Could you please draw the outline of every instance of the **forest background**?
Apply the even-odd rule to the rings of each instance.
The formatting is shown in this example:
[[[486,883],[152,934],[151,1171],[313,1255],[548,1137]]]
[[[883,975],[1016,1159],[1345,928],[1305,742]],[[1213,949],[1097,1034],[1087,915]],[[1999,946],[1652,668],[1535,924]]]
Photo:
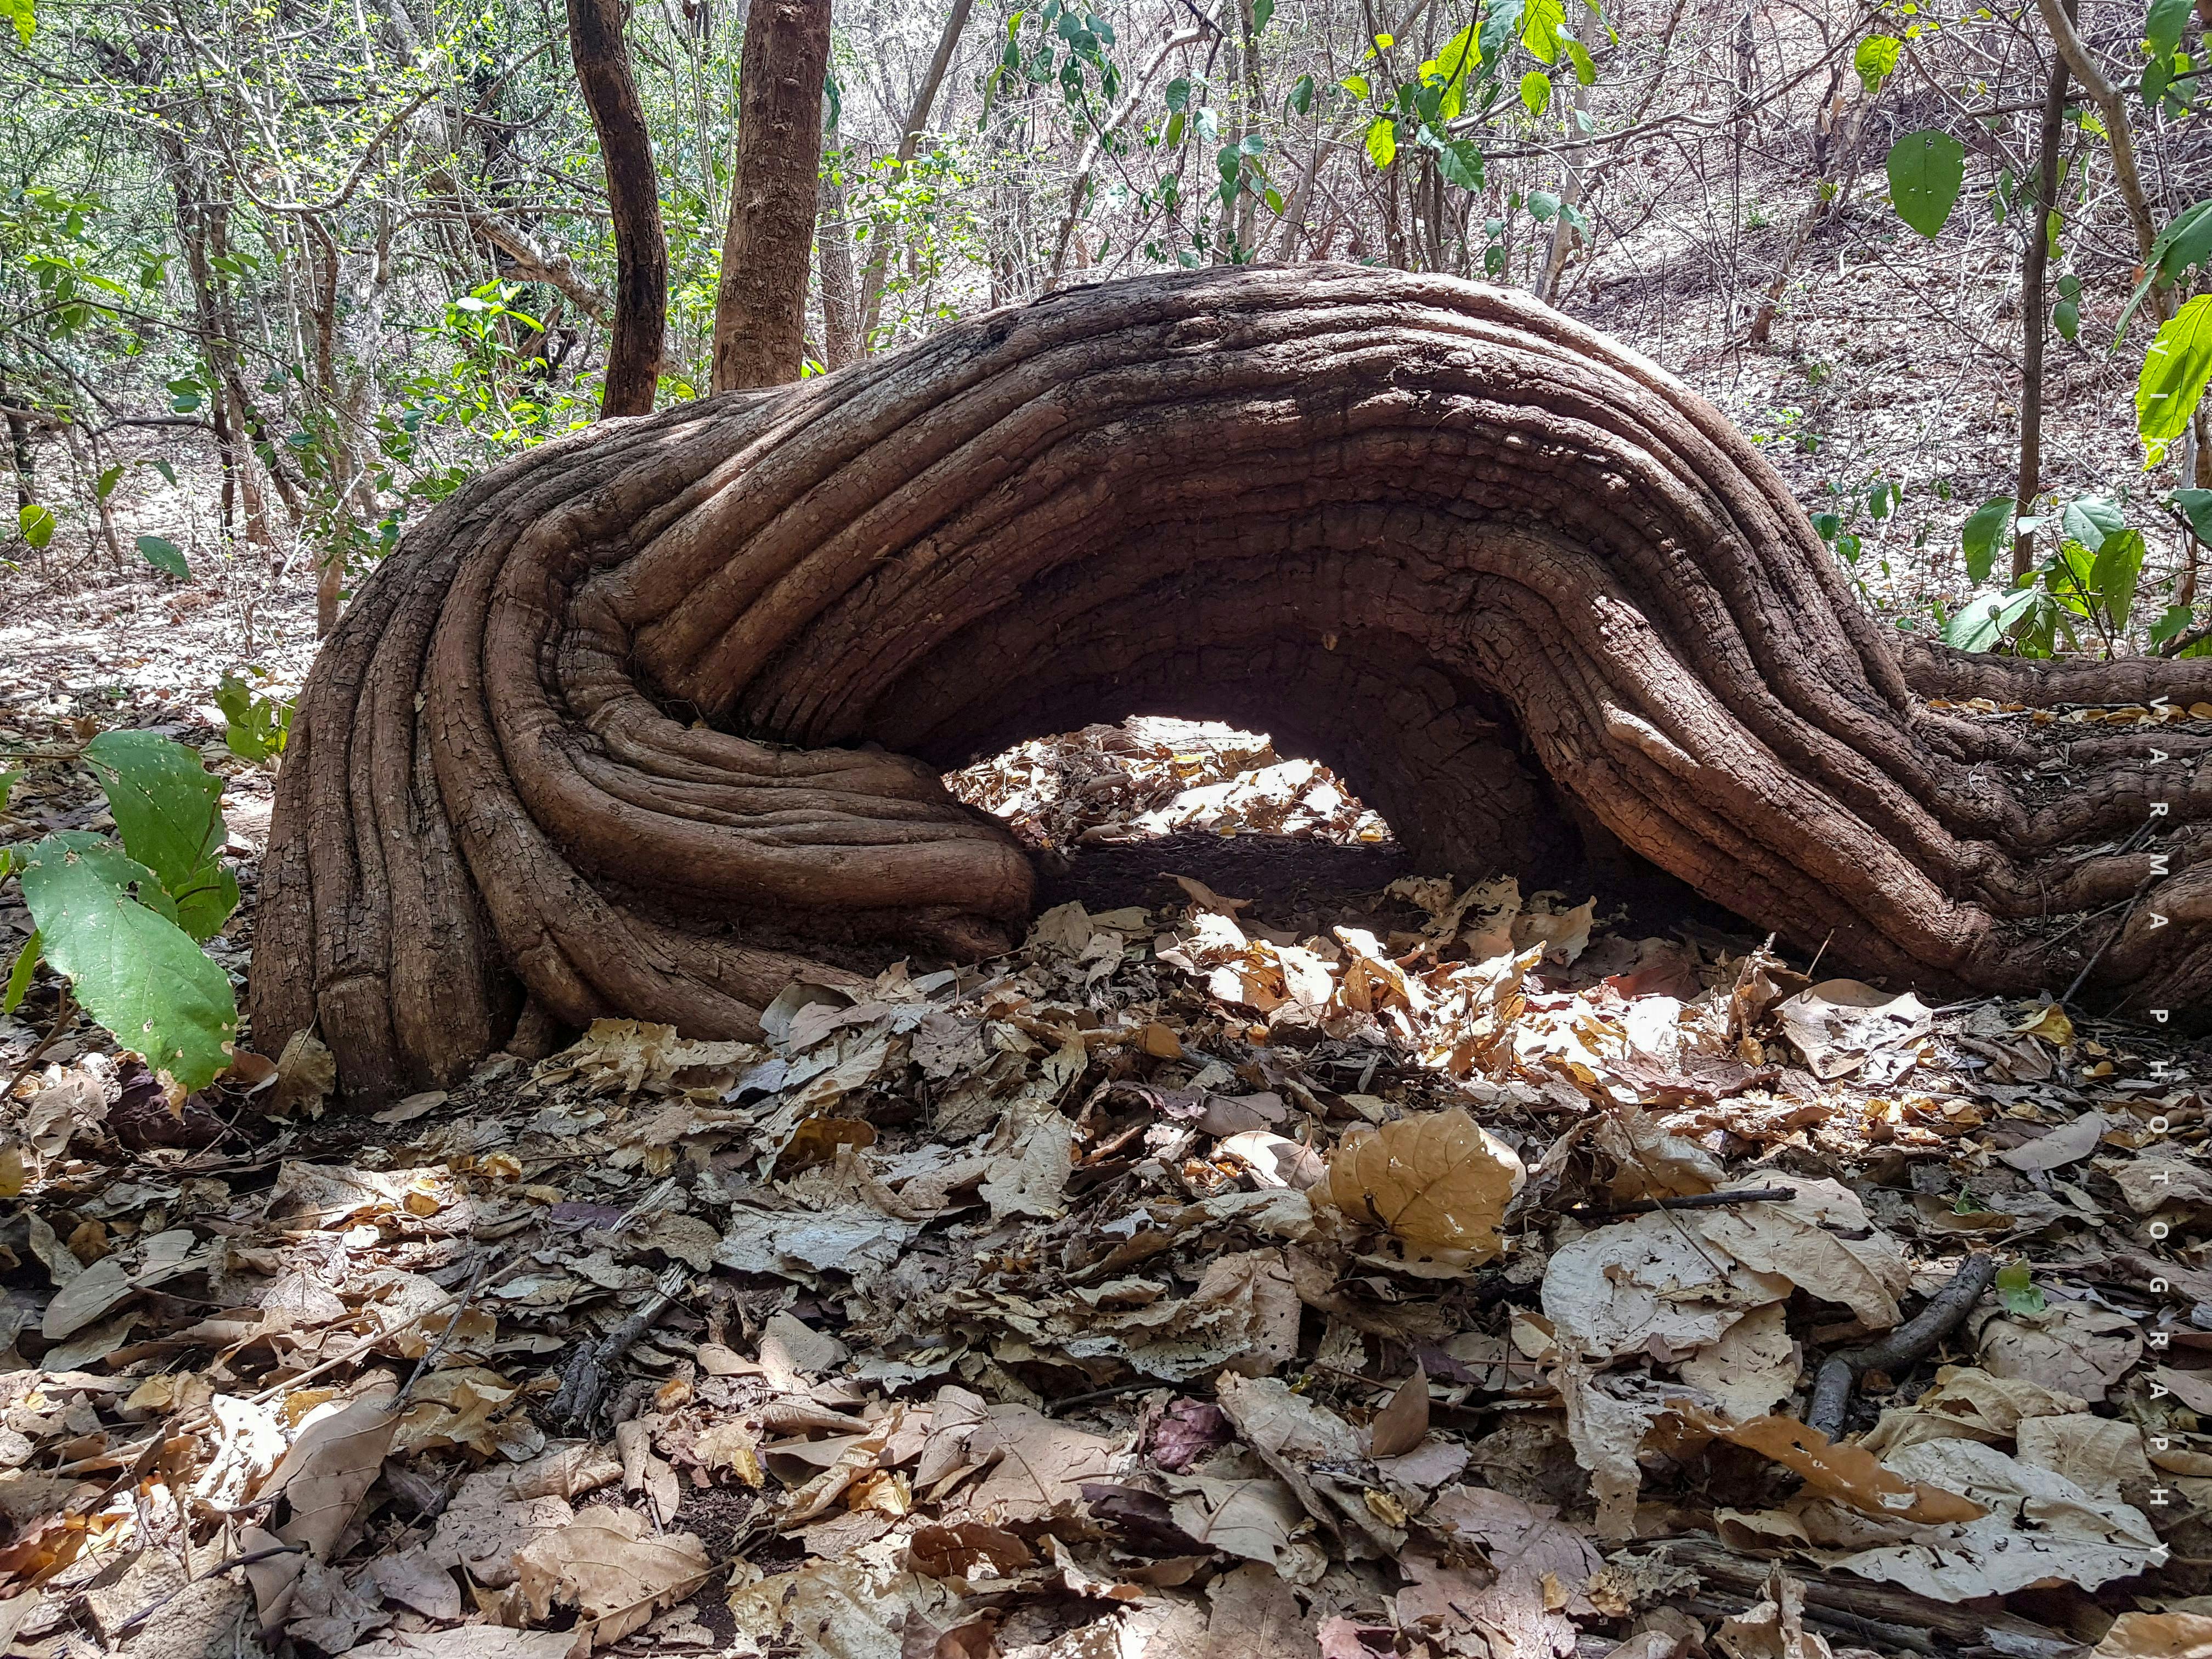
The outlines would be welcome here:
[[[1966,646],[2038,653],[2211,650],[2197,586],[2212,462],[2195,405],[2212,363],[2212,301],[2191,297],[2212,243],[2212,170],[2197,89],[2202,21],[2185,0],[1987,9],[1951,0],[1716,5],[1682,0],[1146,0],[1088,8],[842,0],[831,22],[803,331],[787,372],[814,374],[918,340],[951,319],[1124,273],[1240,261],[1345,259],[1509,283],[1626,339],[1718,401],[1782,468],[1869,606]],[[0,1],[0,389],[15,499],[0,597],[89,592],[86,617],[136,614],[143,564],[211,584],[238,620],[237,667],[295,654],[305,629],[269,623],[313,582],[320,626],[411,523],[473,473],[600,414],[619,291],[618,198],[580,82],[594,49],[634,80],[664,246],[665,326],[645,397],[664,404],[713,386],[717,292],[731,214],[747,15],[733,0],[444,4],[441,0],[287,0],[282,4]]]

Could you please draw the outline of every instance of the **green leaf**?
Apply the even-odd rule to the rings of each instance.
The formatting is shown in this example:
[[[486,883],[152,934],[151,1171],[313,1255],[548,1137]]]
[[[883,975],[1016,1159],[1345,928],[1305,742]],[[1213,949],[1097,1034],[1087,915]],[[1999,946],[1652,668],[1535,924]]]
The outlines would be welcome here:
[[[2169,62],[2178,49],[2192,8],[2192,0],[2150,0],[2144,30],[2144,43],[2150,58],[2161,63]],[[2154,94],[2146,100],[2155,102]]]
[[[1523,0],[1490,0],[1477,36],[1477,49],[1482,64],[1493,73],[1518,33],[1524,8]]]
[[[1541,116],[1548,107],[1553,94],[1553,86],[1550,77],[1542,72],[1533,70],[1522,75],[1520,83],[1520,93],[1522,102],[1532,116]]]
[[[2033,1285],[2030,1266],[2025,1259],[2014,1261],[1999,1271],[1996,1277],[1996,1286],[1999,1298],[2008,1311],[2016,1315],[2031,1315],[2042,1311],[2046,1304],[2043,1291]]]
[[[2183,434],[2212,376],[2212,295],[2200,295],[2188,301],[2160,329],[2147,352],[2135,396],[2137,427],[2147,450],[2146,467],[2157,465],[2164,458],[2166,447]]]
[[[2060,519],[2063,534],[2094,554],[2100,550],[2108,537],[2126,529],[2124,511],[2108,498],[2093,495],[2079,497],[2067,504]]]
[[[1189,109],[1193,83],[1189,79],[1179,76],[1170,82],[1165,90],[1165,106],[1170,112],[1182,112]]]
[[[1922,235],[1933,240],[1942,229],[1954,205],[1963,183],[1965,150],[1960,140],[1932,128],[1909,133],[1897,140],[1887,155],[1887,169],[1893,202],[1901,219]]]
[[[175,922],[131,896],[127,887],[135,881],[142,893],[156,884],[143,867],[124,882],[115,878],[133,866],[118,852],[77,844],[76,836],[54,836],[29,848],[18,874],[25,899],[38,927],[45,958],[70,980],[77,1001],[123,1043],[187,1090],[203,1087],[228,1066],[239,1019],[229,978]]]
[[[2055,304],[2052,313],[2052,321],[2062,338],[2070,343],[2078,340],[2080,324],[2080,312],[2078,300],[2070,296],[2062,296]]]
[[[83,750],[102,785],[127,853],[147,868],[176,903],[179,923],[197,939],[215,934],[236,907],[239,895],[235,878],[219,860],[228,835],[218,806],[223,781],[207,771],[198,752],[152,732],[111,731],[94,738]]]
[[[2142,534],[2130,529],[2108,534],[2096,554],[2090,580],[2091,592],[2100,599],[2114,634],[2124,631],[2128,624],[2146,550]]]
[[[21,1005],[28,988],[38,962],[42,953],[40,933],[34,928],[20,950],[8,975],[3,988],[0,988],[0,1014],[13,1014]]]
[[[2154,649],[2182,633],[2192,623],[2194,613],[2191,605],[2174,605],[2169,606],[2149,631],[2148,638],[2149,646]]]
[[[1962,527],[1962,546],[1969,576],[1978,586],[1989,580],[2001,546],[2008,550],[2016,507],[2014,498],[2006,497],[1989,500],[1969,516]]]
[[[191,573],[182,550],[164,538],[149,534],[141,534],[136,538],[136,550],[150,565],[180,580],[191,580]]]
[[[1902,43],[1897,37],[1876,34],[1861,41],[1854,54],[1854,66],[1861,79],[1865,90],[1869,95],[1878,90],[1882,82],[1894,70],[1899,56]]]
[[[1996,645],[2033,606],[2040,595],[2033,588],[2010,592],[1991,592],[1978,595],[1954,614],[1942,630],[1943,641],[1955,648],[1972,652],[1988,651]]]
[[[2172,497],[2172,504],[2181,511],[2199,541],[2212,544],[2212,489],[2182,488],[2173,490]]]
[[[56,517],[51,507],[33,501],[19,507],[19,529],[25,540],[35,550],[43,550],[50,544],[57,524]]]
[[[1311,112],[1316,94],[1316,81],[1311,74],[1303,74],[1295,81],[1287,100],[1290,106],[1302,116]]]
[[[31,46],[36,29],[35,0],[0,0],[0,16],[8,19],[12,23],[21,46],[27,49]]]
[[[1254,32],[1255,35],[1266,28],[1275,9],[1275,0],[1253,0]]]
[[[1395,160],[1398,149],[1395,121],[1388,116],[1372,120],[1367,131],[1365,146],[1370,159],[1378,169],[1389,167]]]
[[[1469,191],[1480,191],[1485,185],[1485,157],[1479,145],[1472,139],[1457,139],[1445,143],[1437,153],[1438,169],[1448,183]]]
[[[1528,209],[1532,217],[1539,222],[1548,223],[1559,216],[1561,200],[1555,193],[1541,191],[1530,191],[1526,199]]]
[[[0,770],[0,809],[5,808],[15,784],[21,779],[25,773],[20,769]],[[0,878],[4,878],[8,866],[5,848],[0,848]]]
[[[95,483],[95,500],[104,501],[111,495],[117,483],[127,470],[125,465],[118,463],[104,469],[98,476]]]
[[[1595,64],[1587,49],[1571,37],[1563,39],[1564,49],[1572,66],[1577,82],[1585,88],[1594,85],[1596,78]]]
[[[1519,37],[1523,46],[1540,61],[1548,65],[1557,62],[1564,43],[1565,10],[1562,0],[1525,0]]]

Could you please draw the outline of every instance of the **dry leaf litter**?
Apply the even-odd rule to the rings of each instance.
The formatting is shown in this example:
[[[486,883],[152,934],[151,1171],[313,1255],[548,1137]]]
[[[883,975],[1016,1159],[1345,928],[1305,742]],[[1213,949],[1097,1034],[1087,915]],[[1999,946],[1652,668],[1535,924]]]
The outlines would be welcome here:
[[[1047,910],[1018,954],[976,967],[788,988],[757,1043],[685,1042],[665,1027],[608,1019],[543,1064],[495,1055],[461,1089],[319,1118],[331,1068],[312,1040],[173,1111],[135,1060],[70,1042],[22,1068],[9,1092],[0,1246],[0,1652],[16,1655],[315,1653],[375,1659],[578,1659],[596,1650],[921,1659],[1452,1655],[1509,1659],[1815,1659],[1852,1653],[2212,1655],[2212,1196],[2198,1055],[2041,1001],[1927,1006],[1693,926],[1636,938],[1593,898],[1434,875],[1346,899],[1317,927],[1184,875],[1169,902]],[[1374,821],[1325,771],[1220,729],[1138,721],[1019,749],[963,783],[1047,847],[1242,828],[1371,844]],[[1995,1283],[1893,1376],[1869,1364],[1965,1271]],[[1808,1425],[1816,1370],[1852,1358],[1841,1437]],[[37,1040],[42,986],[0,1039],[9,1073]]]

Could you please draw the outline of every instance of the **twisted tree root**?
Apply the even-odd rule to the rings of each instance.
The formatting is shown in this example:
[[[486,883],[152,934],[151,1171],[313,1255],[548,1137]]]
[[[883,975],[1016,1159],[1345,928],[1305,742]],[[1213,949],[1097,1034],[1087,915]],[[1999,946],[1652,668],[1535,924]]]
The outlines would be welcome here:
[[[907,351],[773,391],[723,395],[553,441],[471,483],[423,522],[365,585],[310,676],[280,781],[254,958],[253,1038],[268,1053],[313,1023],[335,1053],[347,1097],[368,1102],[450,1083],[511,1036],[525,994],[561,1025],[619,1013],[703,1036],[747,1036],[784,984],[912,950],[973,958],[1014,939],[1030,908],[1034,874],[1011,835],[945,793],[941,771],[1026,737],[1149,711],[1240,720],[1337,767],[1427,867],[1466,874],[1555,866],[1595,827],[1758,925],[1858,970],[1947,994],[2059,987],[2093,963],[2083,994],[2140,1010],[2212,1011],[2212,724],[2033,726],[1929,708],[1926,701],[2212,702],[2212,661],[2042,665],[1968,657],[1883,628],[1863,611],[1780,477],[1717,412],[1647,361],[1516,294],[1440,277],[1315,265],[1196,271],[1092,286],[954,325]],[[2133,915],[2064,930],[2150,883]]]

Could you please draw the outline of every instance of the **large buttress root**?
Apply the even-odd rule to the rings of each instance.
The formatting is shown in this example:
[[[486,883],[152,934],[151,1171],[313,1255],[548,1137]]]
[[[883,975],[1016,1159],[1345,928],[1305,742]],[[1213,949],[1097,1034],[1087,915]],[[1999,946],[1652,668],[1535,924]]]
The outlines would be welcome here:
[[[748,1034],[777,989],[853,939],[903,939],[953,954],[990,950],[1027,914],[1032,873],[1011,837],[945,793],[939,772],[1024,736],[1146,709],[1256,720],[1337,763],[1426,860],[1469,873],[1544,858],[1570,830],[1558,796],[1710,898],[1863,973],[2003,992],[2087,981],[2105,1003],[2186,1011],[2212,1000],[2212,726],[2191,721],[2054,744],[2031,728],[1930,710],[1924,701],[2212,701],[2212,663],[2043,665],[1966,658],[1885,631],[1861,611],[1780,479],[1713,409],[1641,358],[1519,295],[1449,280],[1328,265],[1184,274],[1085,289],[960,325],[906,352],[796,386],[715,398],[560,440],[477,480],[423,523],[367,584],[310,678],[280,787],[254,965],[255,1039],[266,1048],[313,1023],[337,1054],[349,1096],[370,1099],[449,1080],[508,1036],[526,993],[558,1021],[622,1012],[706,1036]]]

